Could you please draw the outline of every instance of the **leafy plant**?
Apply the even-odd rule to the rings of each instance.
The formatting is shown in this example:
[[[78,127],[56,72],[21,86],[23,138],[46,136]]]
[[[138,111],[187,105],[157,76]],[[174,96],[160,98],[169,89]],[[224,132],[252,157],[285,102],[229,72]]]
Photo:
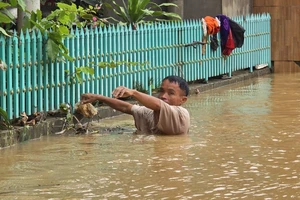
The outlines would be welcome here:
[[[102,18],[103,16],[104,8],[103,10],[102,4],[102,0],[59,0],[60,2],[65,3],[70,5],[75,2],[76,6],[80,6],[84,8],[85,9],[89,9],[90,5],[91,6],[95,8],[97,8],[96,11],[95,16],[100,17],[98,18]]]
[[[74,60],[68,54],[68,50],[63,43],[63,39],[67,37],[73,37],[70,33],[71,28],[75,25],[79,28],[91,25],[96,26],[105,24],[105,19],[101,19],[96,17],[95,15],[100,6],[95,7],[89,6],[89,8],[78,7],[73,3],[70,5],[63,3],[57,3],[58,9],[51,12],[52,13],[45,18],[42,18],[42,12],[39,10],[30,12],[30,15],[24,28],[36,28],[40,30],[43,36],[46,32],[48,36],[47,45],[47,54],[51,60],[53,60],[59,57],[62,58],[66,58],[69,60]]]
[[[71,75],[69,70],[65,70],[65,74],[66,72],[67,76],[71,76],[70,77],[74,82],[78,81],[78,83],[82,83],[83,82],[82,73],[90,75],[94,75],[94,68],[85,66],[80,66],[82,67],[75,67],[75,72],[72,74]]]
[[[114,0],[112,0],[111,3],[107,3],[107,2],[102,5],[104,5],[109,9],[111,9],[120,19],[120,23],[126,24],[130,24],[131,25],[133,30],[136,30],[136,26],[138,23],[142,23],[146,21],[146,17],[148,21],[160,20],[164,20],[160,18],[162,17],[166,17],[171,19],[174,20],[174,19],[181,20],[181,18],[178,14],[170,12],[163,11],[162,7],[166,7],[173,6],[177,7],[177,5],[172,3],[165,3],[159,4],[159,5],[149,0],[128,0],[127,5],[124,0],[122,0],[123,4],[123,7],[122,5],[118,5]],[[113,20],[117,21],[116,19]]]
[[[11,126],[11,122],[8,116],[7,112],[0,107],[0,122],[1,122],[1,120],[2,118],[2,123],[1,123],[0,124],[0,128],[2,128],[2,125],[7,128],[10,128]]]

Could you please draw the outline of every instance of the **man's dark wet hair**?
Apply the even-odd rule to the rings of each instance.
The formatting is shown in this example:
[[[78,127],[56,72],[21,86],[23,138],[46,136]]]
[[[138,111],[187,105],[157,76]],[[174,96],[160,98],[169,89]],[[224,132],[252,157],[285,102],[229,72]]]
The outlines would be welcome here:
[[[189,92],[189,87],[185,79],[182,78],[178,76],[168,76],[164,78],[163,81],[167,80],[172,83],[174,83],[172,82],[178,83],[179,86],[181,90],[185,92],[185,96],[188,96]]]

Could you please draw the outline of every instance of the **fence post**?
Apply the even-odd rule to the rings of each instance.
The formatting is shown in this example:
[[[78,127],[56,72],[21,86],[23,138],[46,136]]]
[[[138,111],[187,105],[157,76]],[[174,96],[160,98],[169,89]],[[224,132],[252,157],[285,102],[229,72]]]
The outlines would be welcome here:
[[[0,76],[0,106],[3,110],[7,110],[7,99],[6,101],[7,96],[6,77],[6,71],[5,67],[4,62],[6,62],[5,57],[6,59],[6,53],[5,55],[6,49],[6,45],[5,36],[1,35],[0,36],[0,57],[1,61]]]

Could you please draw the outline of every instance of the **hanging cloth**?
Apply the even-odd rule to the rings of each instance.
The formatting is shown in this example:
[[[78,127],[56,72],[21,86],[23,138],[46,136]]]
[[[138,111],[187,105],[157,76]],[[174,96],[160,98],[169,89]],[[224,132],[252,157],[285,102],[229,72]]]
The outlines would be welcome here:
[[[213,37],[210,37],[211,43],[210,41],[210,46],[212,50],[216,50],[217,49],[219,45],[218,46],[217,34],[220,30],[220,22],[218,18],[214,18],[210,16],[206,16],[205,18],[202,18],[203,33],[203,37],[202,42],[205,42],[205,44],[208,40],[209,35],[213,35]],[[204,55],[206,50],[206,46],[204,44],[202,47],[202,54]]]
[[[245,30],[241,25],[234,21],[230,19],[229,20],[229,24],[232,32],[233,40],[234,38],[234,43],[236,48],[241,48],[243,46],[244,42],[244,36]]]
[[[210,16],[206,16],[204,19],[207,25],[207,34],[212,35],[217,34],[220,30],[220,23],[217,21],[219,20]]]
[[[216,51],[219,46],[218,41],[217,34],[212,35],[214,36],[210,36],[210,41],[211,41],[210,45],[212,50],[215,51]]]
[[[221,52],[223,52],[226,47],[228,37],[230,30],[229,20],[227,16],[223,15],[217,15],[217,18],[220,20],[221,24],[220,30],[221,44]]]
[[[229,32],[227,40],[225,46],[222,51],[222,54],[226,56],[229,56],[235,48],[234,40],[233,37],[231,29],[229,29]]]

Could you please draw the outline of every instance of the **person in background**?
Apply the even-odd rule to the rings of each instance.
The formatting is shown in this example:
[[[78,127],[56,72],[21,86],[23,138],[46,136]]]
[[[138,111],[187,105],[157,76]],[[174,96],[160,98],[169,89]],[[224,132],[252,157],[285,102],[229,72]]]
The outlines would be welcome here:
[[[116,110],[132,115],[134,119],[138,134],[149,134],[174,135],[187,134],[190,126],[190,119],[189,112],[184,108],[182,106],[187,100],[189,89],[187,82],[179,76],[168,76],[162,80],[157,97],[151,96],[133,89],[122,86],[120,86],[112,91],[113,98],[104,96],[97,94],[87,93],[81,95],[81,104],[91,103],[97,101],[103,102],[105,104]],[[142,105],[134,105],[128,102],[118,99],[121,98],[126,98],[128,97],[132,97]]]

